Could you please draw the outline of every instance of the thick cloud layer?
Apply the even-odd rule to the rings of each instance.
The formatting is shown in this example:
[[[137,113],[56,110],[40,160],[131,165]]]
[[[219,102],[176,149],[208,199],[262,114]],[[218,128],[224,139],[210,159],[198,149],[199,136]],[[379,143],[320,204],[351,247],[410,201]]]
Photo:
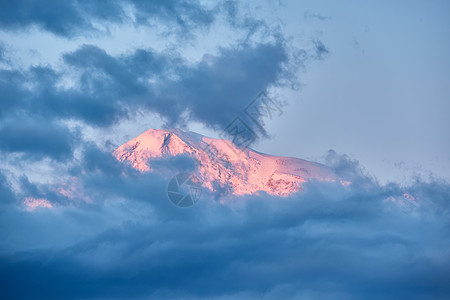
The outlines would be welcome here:
[[[222,203],[204,189],[202,198],[193,208],[181,209],[173,206],[166,196],[166,187],[171,175],[142,174],[113,160],[110,154],[91,147],[84,151],[84,163],[71,171],[77,188],[73,194],[61,194],[56,186],[28,184],[28,195],[33,189],[36,197],[50,198],[54,209],[40,207],[30,212],[23,211],[23,204],[17,200],[15,208],[3,212],[1,222],[2,248],[0,276],[4,293],[7,297],[34,298],[143,298],[147,297],[194,298],[268,298],[349,298],[390,299],[407,298],[420,299],[430,297],[445,298],[449,293],[449,206],[450,184],[443,182],[418,183],[403,188],[396,185],[380,186],[362,175],[353,163],[335,155],[334,160],[357,180],[349,188],[336,184],[312,183],[307,185],[305,191],[289,198],[275,198],[265,195],[231,198]],[[183,161],[168,161],[165,169],[160,161],[161,170],[183,171],[191,167]],[[2,194],[11,195],[2,183]],[[416,200],[404,197],[405,192]],[[412,201],[418,206],[407,206]]]

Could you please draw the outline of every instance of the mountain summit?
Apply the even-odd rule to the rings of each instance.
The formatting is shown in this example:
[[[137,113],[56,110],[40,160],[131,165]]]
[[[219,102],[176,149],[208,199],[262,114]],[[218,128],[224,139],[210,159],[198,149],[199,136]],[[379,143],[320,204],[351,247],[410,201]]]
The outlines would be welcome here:
[[[231,141],[211,138],[192,132],[186,132],[178,129],[164,130],[150,129],[116,149],[113,154],[118,160],[130,163],[133,167],[143,172],[158,170],[152,168],[152,160],[172,157],[180,155],[187,155],[193,158],[197,163],[196,175],[202,180],[205,187],[213,191],[222,191],[227,190],[236,195],[252,194],[259,191],[263,191],[273,195],[286,196],[302,189],[302,184],[310,180],[325,181],[340,181],[333,171],[324,165],[296,158],[272,156],[257,152],[249,148],[241,149],[237,148]]]

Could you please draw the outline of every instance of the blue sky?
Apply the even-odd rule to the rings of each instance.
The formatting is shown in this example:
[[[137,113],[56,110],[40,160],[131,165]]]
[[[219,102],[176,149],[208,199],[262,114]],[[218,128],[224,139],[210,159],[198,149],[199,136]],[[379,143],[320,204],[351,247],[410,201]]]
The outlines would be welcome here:
[[[0,1],[0,229],[0,288],[9,298],[44,299],[140,299],[144,298],[267,299],[293,298],[310,299],[399,299],[447,298],[450,293],[449,237],[450,163],[449,149],[450,73],[450,4],[446,1],[244,1],[144,1],[94,2],[83,1]],[[350,188],[329,184],[308,183],[307,192],[280,200],[264,194],[236,198],[226,205],[216,202],[217,196],[206,193],[195,207],[183,211],[172,206],[166,196],[167,176],[150,173],[142,174],[116,161],[111,155],[113,149],[150,128],[179,127],[217,138],[225,126],[262,90],[281,107],[283,114],[267,121],[263,129],[249,122],[260,138],[252,146],[256,151],[320,161],[353,180]],[[29,198],[44,199],[53,206],[27,210],[23,203]],[[410,194],[420,202],[419,208],[394,204],[410,200]],[[187,165],[169,160],[167,167],[181,172]],[[60,194],[61,185],[72,193]]]
[[[404,182],[413,174],[420,174],[426,178],[431,173],[448,178],[450,137],[446,132],[450,126],[448,117],[450,92],[446,79],[450,77],[450,46],[449,5],[444,1],[396,1],[392,3],[378,2],[345,1],[346,5],[335,3],[307,1],[297,5],[308,10],[307,15],[320,14],[324,19],[296,18],[295,13],[287,8],[282,14],[291,34],[300,28],[306,32],[318,32],[321,39],[331,52],[326,59],[310,67],[303,77],[304,89],[290,95],[292,105],[286,109],[288,116],[274,125],[272,131],[280,144],[292,143],[288,133],[298,136],[294,147],[287,147],[316,160],[321,152],[331,148],[339,152],[351,154],[365,165],[369,171],[384,182],[391,180]],[[295,123],[305,129],[298,132],[290,129]],[[277,146],[269,146],[269,141],[263,145],[273,152]]]

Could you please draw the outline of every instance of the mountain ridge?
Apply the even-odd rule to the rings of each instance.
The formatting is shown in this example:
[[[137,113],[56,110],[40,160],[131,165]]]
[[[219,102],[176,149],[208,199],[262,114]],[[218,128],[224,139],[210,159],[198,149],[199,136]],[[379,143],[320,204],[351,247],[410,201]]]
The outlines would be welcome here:
[[[229,140],[210,138],[194,132],[177,129],[149,129],[138,136],[125,143],[116,149],[113,154],[117,160],[130,163],[134,167],[142,172],[157,171],[152,169],[152,160],[183,155],[187,155],[193,158],[198,164],[195,173],[203,182],[204,186],[212,191],[220,191],[227,190],[233,194],[238,195],[252,194],[262,191],[272,195],[287,196],[301,190],[304,183],[314,180],[320,181],[339,182],[345,186],[348,182],[343,181],[329,168],[321,164],[297,158],[275,156],[258,152],[248,148],[240,149]]]

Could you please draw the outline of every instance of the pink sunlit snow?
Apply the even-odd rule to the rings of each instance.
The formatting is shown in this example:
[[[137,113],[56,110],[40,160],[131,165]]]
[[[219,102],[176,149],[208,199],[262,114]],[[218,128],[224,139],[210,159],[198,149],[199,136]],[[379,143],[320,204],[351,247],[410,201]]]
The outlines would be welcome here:
[[[349,183],[340,180],[331,169],[323,165],[296,158],[272,156],[260,153],[248,148],[244,149],[237,148],[234,144],[227,140],[209,138],[193,132],[185,132],[177,129],[167,130],[160,130],[150,129],[116,149],[113,154],[118,160],[130,163],[133,167],[143,172],[158,170],[152,169],[152,159],[155,159],[185,154],[190,156],[198,163],[197,174],[203,182],[204,186],[212,191],[227,189],[236,195],[253,194],[259,191],[263,191],[273,195],[286,196],[302,189],[302,184],[310,180],[325,181],[337,181],[344,185]]]

